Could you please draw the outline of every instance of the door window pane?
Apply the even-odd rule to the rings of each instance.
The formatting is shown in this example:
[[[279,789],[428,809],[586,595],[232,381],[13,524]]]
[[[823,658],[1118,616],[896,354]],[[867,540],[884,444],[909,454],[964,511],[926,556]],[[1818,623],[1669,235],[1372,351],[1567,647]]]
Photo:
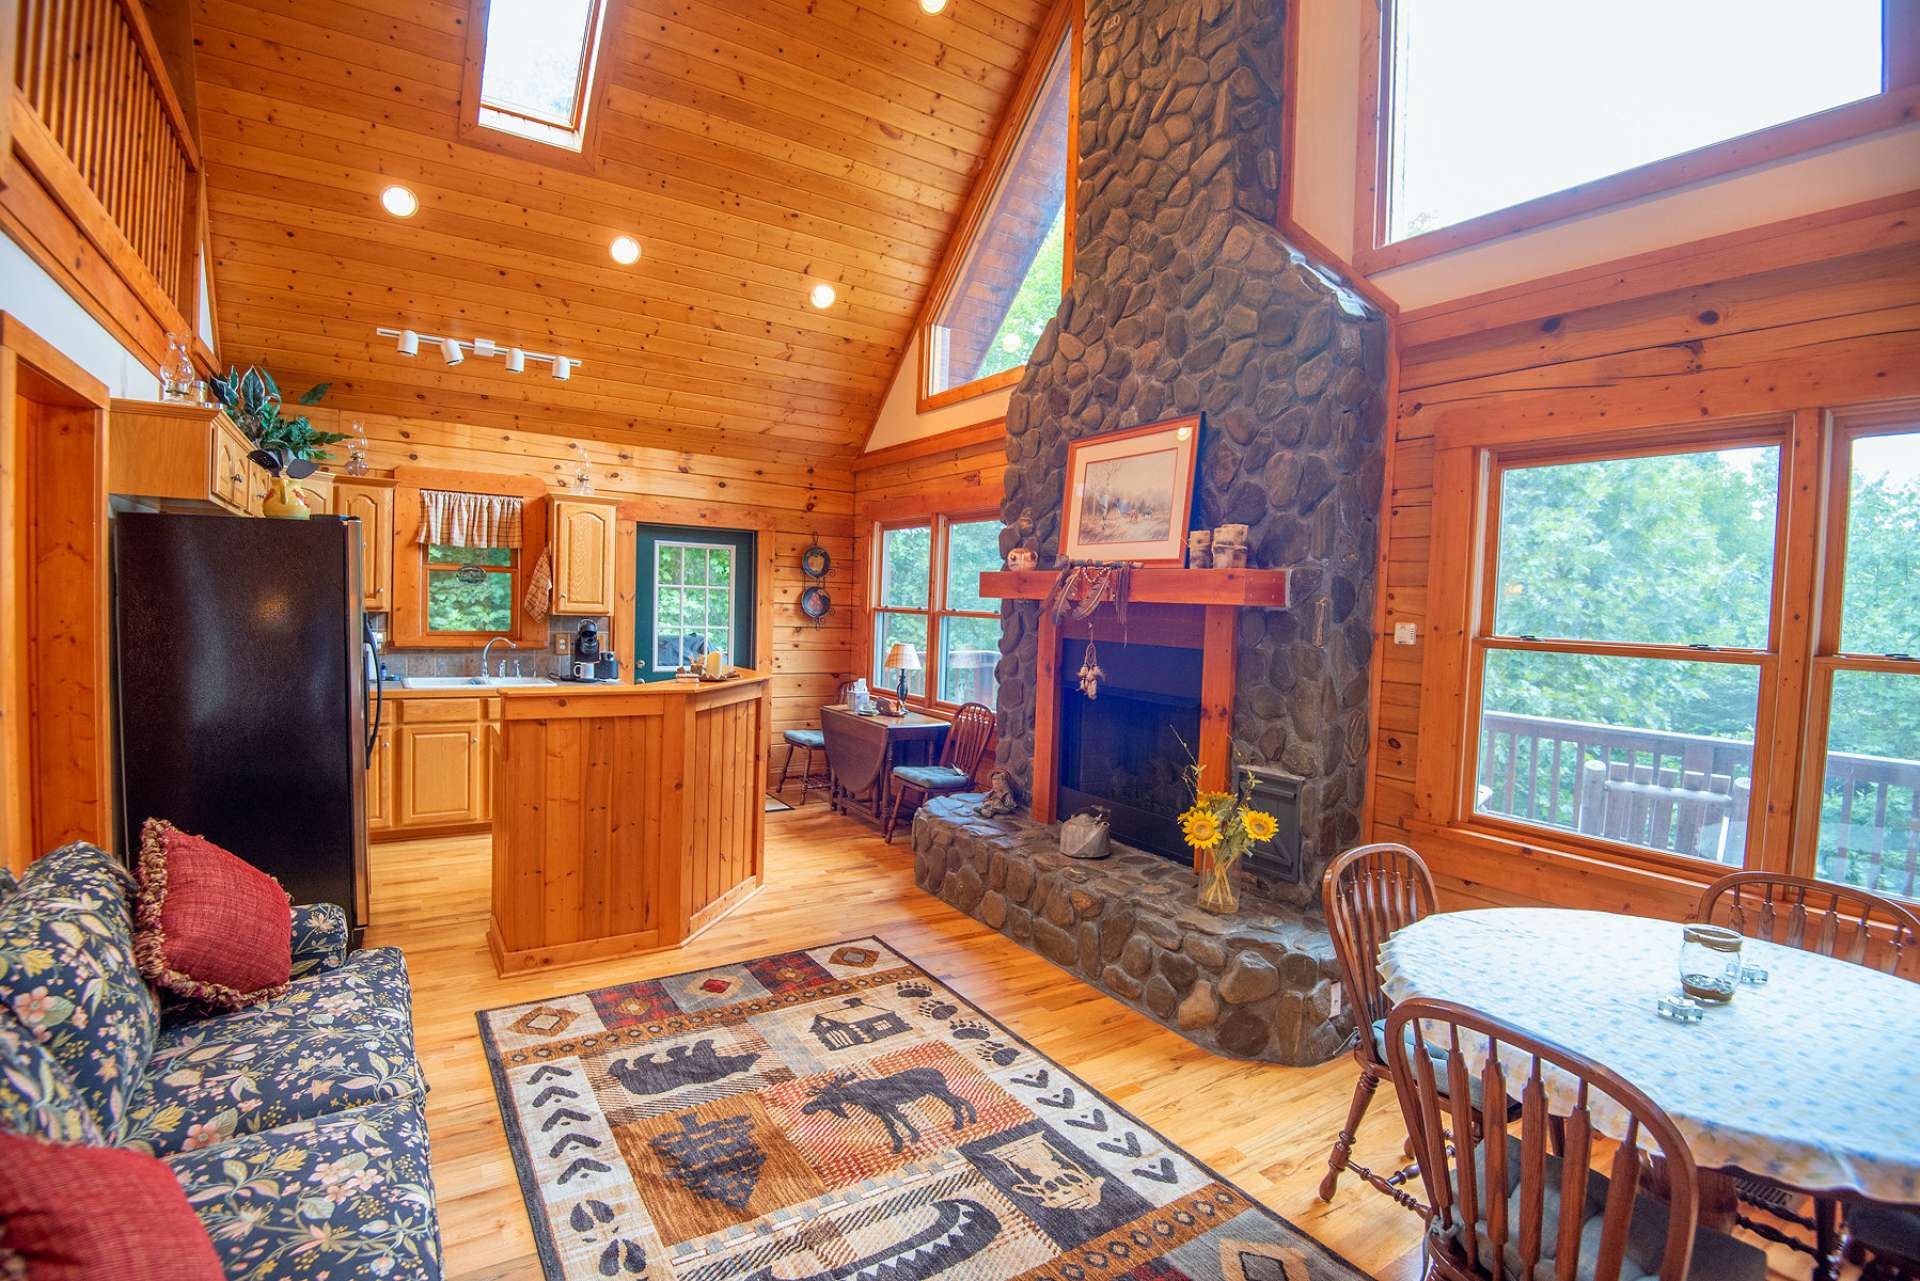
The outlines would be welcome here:
[[[885,669],[885,658],[891,646],[898,641],[913,645],[921,660],[922,669],[907,672],[907,693],[915,696],[924,695],[927,655],[927,617],[917,614],[880,613],[876,617],[876,640],[873,657],[874,670],[870,679],[872,688],[890,692],[897,691],[899,673]]]
[[[1819,878],[1858,886],[1873,892],[1920,898],[1920,806],[1920,674],[1842,670],[1834,673],[1816,865]]]
[[[1920,517],[1920,431],[1901,434],[1860,437],[1853,442],[1848,518],[1841,647],[1845,652],[1877,654],[1920,653]]]
[[[942,620],[941,700],[950,703],[980,702],[990,707],[995,705],[996,682],[995,671],[999,656],[1000,622],[998,618],[949,617]]]
[[[1779,475],[1779,448],[1761,447],[1513,468],[1502,473],[1494,631],[1501,635],[1761,649],[1768,645]]]
[[[1742,861],[1748,817],[1760,669],[1749,665],[1489,649],[1485,656],[1475,811],[1738,866]]]
[[[980,574],[1000,569],[999,536],[1002,523],[995,519],[949,523],[948,530],[946,609],[958,611],[997,612],[999,601],[979,595]]]
[[[881,576],[880,605],[888,607],[923,609],[927,608],[931,571],[931,526],[913,526],[883,531],[881,542]]]
[[[662,541],[655,546],[654,666],[671,671],[712,649],[733,651],[734,593],[734,548]]]

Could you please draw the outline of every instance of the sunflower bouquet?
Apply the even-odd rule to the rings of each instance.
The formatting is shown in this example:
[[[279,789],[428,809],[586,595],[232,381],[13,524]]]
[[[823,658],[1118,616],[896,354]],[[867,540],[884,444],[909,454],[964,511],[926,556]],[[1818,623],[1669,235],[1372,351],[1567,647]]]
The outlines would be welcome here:
[[[1197,853],[1207,856],[1202,868],[1202,881],[1197,902],[1203,909],[1224,914],[1237,910],[1237,896],[1231,877],[1232,868],[1254,843],[1273,838],[1278,826],[1274,816],[1249,804],[1254,776],[1243,771],[1233,792],[1201,788],[1199,765],[1191,762],[1186,772],[1194,797],[1193,804],[1178,817],[1184,839]]]

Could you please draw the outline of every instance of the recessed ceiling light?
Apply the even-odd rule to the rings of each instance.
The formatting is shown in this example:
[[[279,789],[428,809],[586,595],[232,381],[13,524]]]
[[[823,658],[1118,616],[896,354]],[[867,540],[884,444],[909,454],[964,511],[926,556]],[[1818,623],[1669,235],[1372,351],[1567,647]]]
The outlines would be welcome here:
[[[641,248],[637,240],[632,237],[623,235],[616,238],[611,243],[610,250],[613,260],[622,265],[630,265],[638,261],[641,255]]]
[[[927,15],[937,15],[947,7],[947,0],[919,0],[919,5]]]
[[[812,286],[809,295],[809,302],[814,308],[823,310],[832,306],[837,298],[837,292],[831,284],[819,283]]]
[[[380,197],[383,207],[393,216],[403,218],[409,217],[416,213],[419,207],[418,197],[409,188],[399,185],[391,185],[384,189]]]

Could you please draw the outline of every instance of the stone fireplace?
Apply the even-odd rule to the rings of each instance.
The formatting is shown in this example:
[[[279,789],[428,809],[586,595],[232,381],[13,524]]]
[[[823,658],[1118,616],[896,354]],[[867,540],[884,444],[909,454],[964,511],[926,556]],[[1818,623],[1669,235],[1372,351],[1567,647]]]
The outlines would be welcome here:
[[[1283,5],[1272,0],[1086,0],[1072,282],[1009,403],[1002,546],[1034,548],[1043,567],[1057,564],[1068,442],[1185,415],[1203,414],[1193,527],[1247,523],[1252,566],[1285,573],[1284,607],[1238,602],[1226,624],[1210,607],[1199,649],[1204,662],[1230,647],[1232,682],[1221,704],[1236,765],[1258,769],[1268,794],[1292,802],[1298,844],[1255,866],[1263,896],[1218,931],[1189,907],[1193,877],[1164,856],[1164,829],[1103,864],[1069,865],[1047,850],[1051,830],[1028,819],[967,820],[962,801],[928,808],[915,828],[921,883],[1203,1043],[1236,1055],[1306,1063],[1335,1053],[1344,1035],[1333,992],[1331,954],[1317,916],[1318,880],[1328,860],[1358,839],[1369,737],[1368,706],[1384,460],[1385,319],[1275,230],[1282,140]],[[1100,661],[1133,705],[1096,710],[1051,703],[1077,666],[1070,627],[1058,631],[1059,653],[1043,653],[1039,603],[1009,598],[1002,603],[998,762],[1042,819],[1071,813],[1091,766],[1149,823],[1170,818],[1158,730],[1124,747],[1097,741],[1120,720],[1151,721],[1141,704],[1160,700],[1168,724],[1192,724],[1174,677],[1182,664],[1101,635]],[[1151,672],[1137,686],[1111,674],[1137,665]]]

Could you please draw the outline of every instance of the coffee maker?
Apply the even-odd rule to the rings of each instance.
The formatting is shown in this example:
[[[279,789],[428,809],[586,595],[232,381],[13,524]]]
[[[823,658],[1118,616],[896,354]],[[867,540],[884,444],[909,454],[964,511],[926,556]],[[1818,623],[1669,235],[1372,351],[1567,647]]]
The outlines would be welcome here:
[[[599,634],[594,620],[586,620],[579,625],[572,647],[571,675],[578,680],[596,680],[602,654]]]

